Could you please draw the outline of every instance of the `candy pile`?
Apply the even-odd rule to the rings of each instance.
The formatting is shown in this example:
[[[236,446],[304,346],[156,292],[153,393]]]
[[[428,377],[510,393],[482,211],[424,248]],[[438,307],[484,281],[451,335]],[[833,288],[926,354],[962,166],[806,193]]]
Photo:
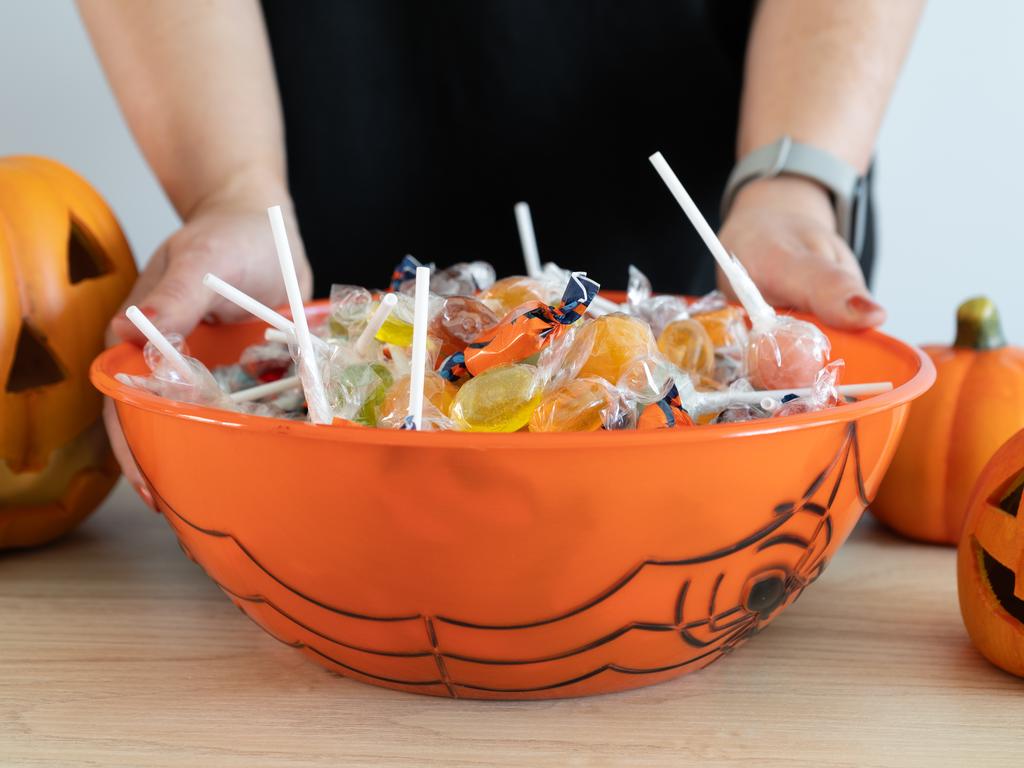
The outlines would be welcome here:
[[[265,340],[244,350],[237,364],[210,370],[188,355],[180,338],[162,335],[135,307],[127,315],[149,339],[144,355],[152,373],[146,377],[118,375],[122,381],[177,400],[256,414],[328,424],[337,420],[369,427],[484,432],[547,432],[675,428],[784,416],[830,408],[850,397],[876,394],[892,387],[888,383],[839,386],[842,361],[829,362],[830,342],[815,325],[774,313],[736,259],[725,251],[661,156],[651,160],[712,251],[746,310],[729,305],[717,291],[691,303],[679,297],[654,295],[648,278],[631,266],[626,302],[622,306],[598,295],[599,285],[583,272],[569,272],[552,263],[541,265],[527,207],[519,203],[516,212],[528,275],[499,279],[486,262],[459,263],[439,271],[408,256],[393,271],[389,291],[375,292],[360,286],[334,285],[326,322],[314,332],[307,327],[279,209],[269,211],[294,323],[211,274],[203,284],[270,324]]]

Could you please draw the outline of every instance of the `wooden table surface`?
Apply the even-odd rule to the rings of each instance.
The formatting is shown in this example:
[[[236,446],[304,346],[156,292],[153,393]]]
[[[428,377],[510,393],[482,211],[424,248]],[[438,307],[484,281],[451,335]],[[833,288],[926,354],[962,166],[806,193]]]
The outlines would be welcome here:
[[[650,689],[586,699],[535,703],[489,703],[443,700],[392,692],[339,678],[271,639],[245,618],[180,551],[167,525],[122,486],[81,529],[48,549],[0,555],[0,766],[245,766],[685,766],[1024,766],[1024,682],[994,669],[974,652],[961,625],[956,601],[954,551],[904,543],[865,519],[820,580],[772,626],[732,656],[698,673]]]

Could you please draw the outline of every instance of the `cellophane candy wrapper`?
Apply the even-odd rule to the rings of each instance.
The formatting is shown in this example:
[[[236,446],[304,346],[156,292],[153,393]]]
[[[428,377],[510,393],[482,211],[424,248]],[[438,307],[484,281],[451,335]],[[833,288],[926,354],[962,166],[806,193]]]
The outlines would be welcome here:
[[[449,416],[458,389],[453,384],[432,371],[427,371],[424,380],[424,395],[421,425],[421,430],[454,430],[454,424]],[[384,428],[400,429],[404,427],[410,404],[410,376],[406,375],[396,379],[386,395],[381,405],[378,426]]]
[[[371,292],[364,287],[351,285],[336,284],[331,286],[330,297],[330,312],[328,322],[328,329],[331,335],[345,339],[354,339],[361,332],[374,308],[375,303]]]
[[[249,346],[243,352],[239,360],[239,364],[247,376],[259,383],[266,383],[278,380],[289,373],[293,366],[292,355],[287,345],[276,343],[264,343]]]
[[[240,364],[215,367],[211,372],[220,389],[229,394],[256,386],[261,383],[250,376]]]
[[[600,376],[610,383],[618,381],[624,369],[632,360],[657,353],[656,342],[648,325],[640,319],[621,313],[611,313],[585,323],[575,337],[578,344],[589,346],[590,352],[579,371],[579,377]]]
[[[669,323],[689,317],[690,311],[685,300],[679,297],[667,295],[654,297],[650,281],[644,273],[634,266],[630,264],[627,288],[627,306],[629,314],[648,323],[654,336],[659,337]]]
[[[461,296],[465,297],[474,295],[493,286],[496,280],[496,274],[494,268],[490,263],[483,261],[459,262],[431,275],[430,290],[441,297]]]
[[[575,378],[586,361],[590,354],[594,338],[593,334],[580,334],[586,322],[569,326],[562,335],[555,339],[544,348],[538,356],[537,365],[543,386],[548,390],[556,388]]]
[[[716,348],[707,330],[697,319],[691,317],[672,321],[667,325],[658,338],[657,345],[660,352],[678,368],[699,377],[713,378],[716,371]]]
[[[773,415],[780,405],[778,401],[767,398],[757,403],[737,402],[727,403],[723,409],[713,418],[713,423],[735,423],[767,418]],[[727,390],[728,394],[747,395],[755,390],[748,379],[740,378],[730,384]]]
[[[168,332],[167,339],[182,354],[193,373],[194,382],[183,378],[176,368],[170,365],[156,347],[148,341],[144,348],[144,359],[151,372],[151,376],[132,376],[119,373],[118,378],[123,382],[166,398],[182,402],[224,408],[231,410],[240,410],[230,400],[205,365],[198,360],[189,356],[182,335]]]
[[[483,303],[469,296],[451,296],[444,299],[439,312],[434,317],[431,323],[430,334],[440,342],[440,357],[445,358],[463,349],[469,344],[498,325],[501,319]]]
[[[501,365],[490,369],[470,379],[459,389],[452,406],[451,416],[457,430],[475,432],[515,432],[525,427],[545,391],[536,366],[517,363]]]
[[[837,389],[839,378],[846,363],[840,359],[828,364],[820,370],[814,381],[811,394],[784,400],[773,416],[779,417],[819,411],[836,406],[842,401]]]
[[[788,316],[778,315],[771,324],[761,328],[757,326],[751,332],[747,352],[747,374],[757,389],[784,389],[809,387],[813,385],[819,373],[828,362],[831,352],[830,342],[823,332],[811,323]]]
[[[502,318],[520,306],[531,301],[548,303],[547,298],[547,290],[544,283],[538,279],[522,276],[513,276],[499,279],[489,288],[482,292],[476,297]]]
[[[682,372],[661,355],[647,355],[633,360],[626,365],[617,383],[618,389],[640,405],[646,405],[658,402],[666,397],[673,386],[675,378]]]
[[[529,432],[593,431],[603,429],[627,429],[635,427],[635,409],[623,392],[601,378],[578,378],[547,392],[531,415],[529,422]]]
[[[336,417],[367,426],[376,426],[381,405],[394,380],[394,376],[388,364],[381,360],[363,360],[349,347],[339,346],[332,348],[329,359],[320,361],[324,386],[330,407]]]

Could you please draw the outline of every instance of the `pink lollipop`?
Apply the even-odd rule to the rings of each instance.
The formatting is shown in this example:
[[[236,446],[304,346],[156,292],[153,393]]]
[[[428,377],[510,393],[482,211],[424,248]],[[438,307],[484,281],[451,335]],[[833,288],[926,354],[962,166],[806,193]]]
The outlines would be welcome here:
[[[829,339],[813,324],[793,318],[778,315],[766,301],[738,259],[726,250],[659,151],[649,159],[711,252],[750,318],[752,326],[746,358],[748,376],[755,387],[761,389],[781,389],[812,386],[822,368],[827,364],[831,351]]]

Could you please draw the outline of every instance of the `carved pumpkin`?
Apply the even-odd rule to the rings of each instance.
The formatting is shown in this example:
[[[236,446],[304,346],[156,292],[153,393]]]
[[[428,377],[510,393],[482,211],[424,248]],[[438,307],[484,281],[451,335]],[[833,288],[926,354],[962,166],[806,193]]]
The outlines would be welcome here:
[[[114,217],[102,198],[81,178],[55,161],[33,157],[0,158],[0,548],[32,546],[55,538],[74,526],[101,502],[119,476],[100,419],[102,398],[87,379],[90,362],[103,349],[105,327],[128,293],[137,273],[130,249]]]
[[[959,539],[972,488],[983,467],[999,447],[1024,424],[1024,349],[1005,344],[996,307],[987,298],[974,298],[963,303],[958,310],[956,340],[952,347],[934,346],[923,347],[935,362],[937,373],[936,385],[913,405],[900,446],[872,506],[873,513],[885,524],[909,538],[955,545]]]
[[[961,612],[972,641],[989,660],[1011,673],[1024,677],[1024,504],[1021,499],[1024,488],[1024,431],[1020,431],[999,450],[985,468],[976,486],[958,550],[958,582]]]

